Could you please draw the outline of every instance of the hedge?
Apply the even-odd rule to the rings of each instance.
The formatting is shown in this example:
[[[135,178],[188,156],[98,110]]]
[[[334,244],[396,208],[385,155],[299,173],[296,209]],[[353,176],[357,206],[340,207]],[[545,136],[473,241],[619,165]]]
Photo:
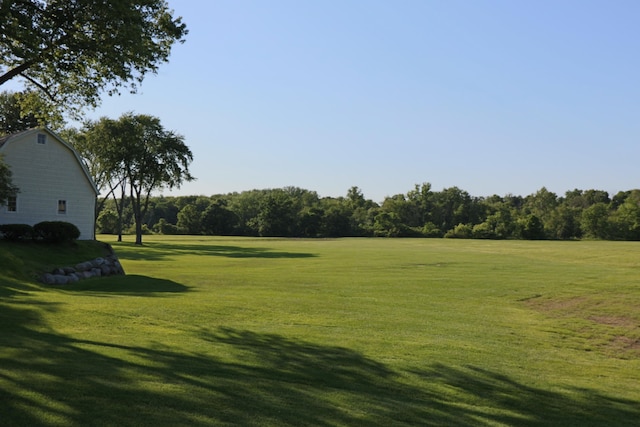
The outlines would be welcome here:
[[[27,224],[0,224],[0,233],[3,239],[11,241],[15,241],[32,239],[34,234],[33,227]]]
[[[33,227],[34,231],[34,235],[36,239],[40,239],[46,242],[55,243],[59,243],[72,241],[78,239],[80,235],[79,229],[73,224],[61,221],[45,221],[37,224]]]

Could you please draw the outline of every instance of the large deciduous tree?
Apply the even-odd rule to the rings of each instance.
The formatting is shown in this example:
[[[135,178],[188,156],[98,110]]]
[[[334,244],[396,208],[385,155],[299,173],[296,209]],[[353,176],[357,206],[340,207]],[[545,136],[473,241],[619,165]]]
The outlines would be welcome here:
[[[95,123],[90,123],[86,126],[82,137],[78,138],[80,150],[89,161],[89,167],[99,186],[106,185],[117,201],[116,189],[120,188],[122,197],[127,186],[136,228],[136,244],[142,244],[142,223],[149,206],[149,199],[153,191],[165,188],[170,189],[179,187],[184,181],[190,181],[194,179],[189,170],[189,166],[194,157],[184,142],[184,137],[173,132],[164,129],[157,117],[128,113],[115,120],[104,118]],[[120,205],[124,201],[121,196]]]
[[[77,112],[83,106],[97,106],[101,92],[114,94],[125,88],[134,92],[147,73],[155,73],[160,64],[167,61],[174,43],[184,41],[187,30],[180,17],[175,18],[166,1],[160,0],[112,0],[108,1],[80,0],[13,0],[0,2],[0,85],[19,77],[27,88],[40,90],[53,101]]]
[[[162,127],[158,118],[146,115],[138,115],[126,114],[120,120],[125,128],[130,129],[126,136],[122,151],[125,173],[129,183],[131,200],[136,226],[136,244],[142,244],[142,222],[148,208],[149,198],[152,191],[164,188],[171,189],[180,187],[184,181],[190,181],[194,179],[188,168],[193,159],[192,151],[184,144],[184,137]]]
[[[104,117],[97,121],[86,121],[83,128],[79,130],[71,128],[64,130],[62,134],[69,141],[84,160],[102,198],[96,207],[96,218],[109,197],[113,196],[117,218],[116,228],[118,237],[118,241],[122,241],[123,216],[126,194],[126,186],[127,182],[122,161],[121,147],[123,132],[118,121]]]

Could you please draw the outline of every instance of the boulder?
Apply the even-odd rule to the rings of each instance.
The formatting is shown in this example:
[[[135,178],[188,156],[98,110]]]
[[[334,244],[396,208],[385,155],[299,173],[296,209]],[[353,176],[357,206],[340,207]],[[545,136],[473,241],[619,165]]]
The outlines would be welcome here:
[[[92,266],[94,267],[98,267],[105,263],[105,259],[100,257],[97,258],[91,261]]]
[[[54,274],[53,276],[55,285],[63,285],[69,283],[69,277],[65,275],[58,274]]]
[[[110,253],[107,257],[99,257],[93,260],[80,263],[73,267],[68,266],[56,268],[50,273],[43,274],[40,278],[40,281],[49,285],[61,285],[69,283],[74,283],[80,280],[86,279],[94,277],[116,275],[124,275],[125,273],[117,257],[111,248]]]
[[[77,271],[79,271],[83,272],[91,269],[93,266],[90,260],[86,262],[83,262],[76,265],[75,267]]]

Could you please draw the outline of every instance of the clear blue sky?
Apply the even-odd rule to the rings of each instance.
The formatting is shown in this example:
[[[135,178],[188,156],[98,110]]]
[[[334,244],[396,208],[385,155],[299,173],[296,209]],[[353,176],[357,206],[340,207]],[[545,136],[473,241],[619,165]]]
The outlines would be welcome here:
[[[183,134],[195,157],[191,170],[198,179],[171,194],[213,194],[254,189],[296,186],[316,191],[322,196],[343,196],[352,185],[360,187],[366,197],[381,202],[385,197],[411,190],[416,183],[431,182],[435,190],[457,186],[476,196],[515,194],[527,196],[544,186],[560,195],[573,188],[618,191],[640,187],[640,2],[635,0],[476,0],[268,0],[170,0],[170,6],[184,19],[190,31],[185,44],[175,46],[170,62],[144,81],[140,94],[108,98],[90,117],[108,116],[115,118],[127,111],[159,116],[165,127]]]

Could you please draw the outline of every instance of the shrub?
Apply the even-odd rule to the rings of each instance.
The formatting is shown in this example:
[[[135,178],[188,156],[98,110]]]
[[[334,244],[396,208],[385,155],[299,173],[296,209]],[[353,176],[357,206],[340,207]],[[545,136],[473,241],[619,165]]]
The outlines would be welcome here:
[[[4,239],[12,241],[25,240],[32,238],[34,232],[33,227],[27,224],[2,224],[0,227],[0,233]]]
[[[472,229],[472,237],[476,239],[496,239],[497,236],[491,225],[487,221],[479,224],[474,225]]]
[[[162,217],[153,227],[153,231],[160,234],[167,235],[176,235],[179,231],[177,226],[168,222]]]
[[[151,235],[155,233],[149,228],[150,227],[146,224],[142,224],[141,230],[143,235]],[[137,225],[133,224],[125,230],[125,234],[134,235],[136,234],[136,226]]]
[[[428,222],[423,226],[422,231],[422,235],[425,237],[431,238],[435,238],[442,237],[442,233],[440,229],[434,224],[432,222]]]
[[[80,236],[80,232],[75,225],[67,222],[59,221],[46,221],[36,224],[33,228],[35,237],[46,242],[55,243],[69,242],[75,240]]]
[[[118,216],[116,212],[110,209],[104,209],[99,215],[97,219],[97,231],[102,234],[117,234],[119,227],[119,220]]]
[[[452,229],[447,232],[444,237],[447,238],[456,238],[467,239],[472,237],[472,229],[471,225],[461,223],[457,225]]]

